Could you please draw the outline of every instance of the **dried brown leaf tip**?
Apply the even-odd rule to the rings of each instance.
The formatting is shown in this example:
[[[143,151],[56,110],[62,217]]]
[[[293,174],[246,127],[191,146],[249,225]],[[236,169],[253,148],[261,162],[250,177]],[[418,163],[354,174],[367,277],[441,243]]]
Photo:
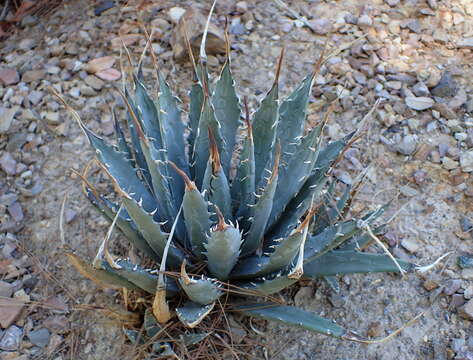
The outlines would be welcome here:
[[[177,167],[177,166],[174,162],[170,161],[169,162],[169,163],[178,174],[182,177],[185,184],[186,191],[198,190],[195,184],[188,176],[184,171]]]
[[[215,138],[211,129],[209,127],[208,131],[209,143],[210,147],[209,152],[210,150],[210,158],[209,156],[212,166],[212,172],[214,175],[221,171],[221,166],[220,157],[217,144]]]
[[[271,183],[275,180],[278,175],[280,158],[281,156],[281,146],[279,142],[276,145],[275,158],[272,171],[271,176],[268,182]]]
[[[243,102],[244,100],[245,118],[245,122],[247,129],[247,134],[250,141],[253,142],[253,134],[252,125],[250,119],[250,113],[248,104],[248,100],[247,96],[245,96]]]
[[[277,86],[279,82],[280,73],[281,73],[282,64],[284,56],[285,50],[286,49],[282,48],[281,51],[278,61],[276,69],[275,79],[274,82],[273,87]]]
[[[218,219],[218,222],[214,229],[214,231],[223,231],[229,227],[230,226],[226,224],[225,221],[224,217],[220,210],[216,205],[215,207]]]

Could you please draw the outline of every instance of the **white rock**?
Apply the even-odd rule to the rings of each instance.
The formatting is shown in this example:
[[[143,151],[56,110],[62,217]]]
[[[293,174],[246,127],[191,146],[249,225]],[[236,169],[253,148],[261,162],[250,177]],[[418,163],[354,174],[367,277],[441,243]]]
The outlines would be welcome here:
[[[409,252],[411,253],[415,253],[420,248],[420,244],[416,241],[415,240],[406,238],[407,239],[405,239],[401,241],[401,245]]]
[[[473,49],[473,37],[468,37],[470,38],[464,38],[458,41],[457,43],[457,47],[462,48],[466,48]]]
[[[372,26],[372,20],[370,16],[366,14],[365,14],[361,16],[360,16],[357,23],[359,27],[368,27]]]
[[[465,152],[460,155],[460,164],[463,172],[472,172],[473,170],[473,150],[470,150]]]
[[[412,109],[420,111],[425,110],[430,108],[434,105],[434,101],[432,98],[426,97],[420,97],[410,96],[405,98],[405,102],[408,107]]]
[[[168,14],[171,21],[177,24],[182,16],[187,11],[183,8],[179,7],[173,7],[169,9]]]

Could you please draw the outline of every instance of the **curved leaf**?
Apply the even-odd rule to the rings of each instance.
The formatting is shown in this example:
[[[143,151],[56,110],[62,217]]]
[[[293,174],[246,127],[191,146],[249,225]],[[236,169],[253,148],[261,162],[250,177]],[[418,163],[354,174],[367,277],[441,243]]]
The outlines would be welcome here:
[[[154,219],[152,213],[147,212],[141,204],[130,198],[123,196],[123,203],[128,213],[133,220],[141,234],[143,236],[155,253],[162,257],[168,236],[161,229],[160,225]],[[172,244],[171,244],[166,262],[176,267],[181,264],[184,258],[184,254]]]
[[[112,272],[102,269],[98,269],[94,267],[84,260],[78,256],[70,252],[66,252],[66,255],[71,264],[73,265],[80,274],[96,283],[100,286],[106,288],[112,288],[117,289],[126,288],[132,290],[139,290],[140,288],[134,284],[120,276]]]
[[[116,148],[109,144],[82,125],[82,128],[86,134],[91,144],[95,149],[98,158],[122,190],[131,194],[132,198],[136,200],[142,201],[143,206],[147,209],[154,209],[156,204],[155,200],[153,196],[144,185],[142,181],[138,177],[134,168],[133,168],[130,160],[126,158],[125,154],[120,152]]]
[[[319,333],[326,335],[349,340],[359,339],[359,337],[332,321],[321,317],[312,312],[307,311],[294,307],[270,303],[255,304],[241,305],[234,308],[235,311],[241,312],[246,315],[261,318],[267,320],[279,322],[283,324],[299,327],[303,329]]]
[[[220,289],[220,285],[213,279],[202,276],[201,278],[193,279],[188,276],[185,270],[185,262],[181,267],[181,276],[179,279],[179,283],[189,298],[189,299],[198,304],[205,305],[212,303],[218,299],[222,295],[222,291]]]
[[[155,261],[159,262],[160,258],[151,248],[143,237],[139,233],[135,225],[124,209],[122,209],[116,223],[118,228],[132,244],[146,255]],[[93,191],[88,187],[86,187],[86,194],[89,200],[111,224],[119,208],[119,206],[100,196],[97,198]]]
[[[341,274],[358,273],[385,272],[399,272],[399,268],[387,254],[381,254],[367,253],[355,251],[350,251],[334,250],[304,264],[304,277],[317,278],[321,276],[329,276]],[[414,265],[404,261],[396,259],[403,270],[409,271],[414,269]]]
[[[185,305],[176,309],[176,313],[180,321],[186,326],[190,328],[194,328],[211,312],[215,304],[216,303],[212,303],[207,305],[201,305],[190,301],[183,304]]]

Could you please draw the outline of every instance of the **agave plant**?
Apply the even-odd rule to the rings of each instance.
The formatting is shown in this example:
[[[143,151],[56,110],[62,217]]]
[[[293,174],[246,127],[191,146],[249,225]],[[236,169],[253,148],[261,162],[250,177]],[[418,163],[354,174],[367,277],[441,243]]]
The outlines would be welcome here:
[[[229,290],[238,289],[238,296],[232,296],[232,310],[248,315],[281,322],[339,338],[357,340],[358,336],[333,322],[297,308],[268,301],[255,304],[256,297],[266,298],[304,279],[324,278],[336,287],[336,275],[352,273],[397,272],[414,268],[409,262],[397,261],[385,254],[363,252],[376,232],[381,232],[382,226],[366,232],[366,228],[385,211],[382,207],[359,218],[345,219],[353,189],[347,187],[335,202],[336,181],[331,180],[330,171],[354,138],[354,133],[322,146],[323,130],[328,115],[315,127],[306,131],[307,109],[315,76],[321,64],[320,59],[314,69],[286,99],[280,101],[278,80],[282,61],[280,56],[274,82],[255,112],[251,116],[245,100],[243,112],[230,67],[230,49],[219,76],[214,83],[209,80],[204,54],[197,63],[192,57],[195,78],[191,89],[187,121],[183,121],[179,100],[173,95],[161,72],[157,70],[157,94],[151,95],[144,83],[141,67],[132,77],[132,92],[125,88],[122,93],[128,112],[127,126],[130,140],[125,136],[119,121],[115,118],[116,146],[92,133],[79,119],[80,125],[88,138],[104,171],[110,176],[118,194],[118,201],[113,202],[85,180],[85,193],[102,215],[117,227],[134,247],[156,264],[150,269],[128,259],[117,259],[109,254],[105,240],[92,264],[73,254],[68,255],[82,274],[107,286],[145,291],[155,296],[152,311],[159,322],[164,323],[175,315],[189,328],[195,327],[213,308],[218,299]],[[169,299],[175,296],[186,297],[176,309],[169,309]]]

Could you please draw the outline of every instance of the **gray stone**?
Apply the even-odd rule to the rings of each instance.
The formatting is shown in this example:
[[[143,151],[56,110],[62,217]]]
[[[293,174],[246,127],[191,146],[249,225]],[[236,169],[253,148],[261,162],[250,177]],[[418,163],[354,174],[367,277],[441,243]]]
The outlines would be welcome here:
[[[84,84],[80,85],[80,91],[81,95],[85,96],[92,97],[97,95],[97,92],[91,87]]]
[[[460,155],[460,165],[462,169],[463,172],[472,172],[473,170],[473,150],[469,150],[464,152]]]
[[[404,185],[399,188],[401,189],[399,189],[402,194],[407,197],[412,197],[417,195],[418,193],[419,192],[415,189],[407,185]]]
[[[473,37],[468,37],[470,38],[464,38],[458,41],[457,42],[457,47],[462,48],[473,49]]]
[[[452,295],[459,290],[462,284],[462,280],[460,279],[451,279],[447,281],[446,281],[445,285],[444,290],[443,290],[445,294],[450,296]]]
[[[19,81],[19,76],[18,72],[14,69],[10,68],[0,68],[0,83],[2,83],[7,86],[17,84]]]
[[[66,223],[70,223],[76,218],[77,214],[77,212],[71,209],[66,209],[65,212],[65,219]]]
[[[416,96],[421,97],[425,97],[430,95],[430,94],[429,90],[425,83],[421,81],[421,82],[416,83],[412,88],[412,91]]]
[[[102,89],[105,84],[105,82],[93,75],[88,75],[84,80],[84,82],[95,90],[99,91],[100,90]]]
[[[22,208],[19,202],[14,202],[14,203],[7,207],[9,213],[13,220],[17,222],[21,222],[23,220],[24,216]]]
[[[397,151],[402,154],[406,155],[410,155],[414,153],[417,147],[417,140],[415,136],[413,135],[406,135],[402,140],[397,146]]]
[[[41,100],[43,98],[44,94],[43,92],[34,90],[28,95],[28,99],[33,105],[37,105]]]
[[[16,168],[17,162],[9,152],[4,152],[2,156],[0,158],[0,167],[3,171],[9,175],[15,175],[16,173]]]
[[[27,51],[37,46],[38,42],[36,39],[29,38],[25,38],[18,43],[18,48],[24,51]]]
[[[237,12],[242,13],[246,13],[248,10],[248,3],[247,5],[246,1],[240,1],[236,3],[235,8]]]
[[[31,82],[41,80],[45,78],[46,76],[46,71],[42,70],[31,70],[23,73],[22,78],[21,77],[22,82],[31,83]]]
[[[459,352],[462,351],[466,343],[465,339],[461,338],[453,338],[451,342],[451,347],[455,352]]]
[[[458,89],[458,86],[456,82],[453,78],[451,73],[449,71],[445,71],[442,75],[442,76],[439,83],[431,90],[432,95],[439,97],[454,97]]]
[[[75,98],[79,98],[81,94],[80,92],[80,88],[78,87],[73,87],[75,88],[71,88],[68,93],[70,93],[68,94]]]
[[[0,134],[5,133],[8,131],[13,121],[15,115],[19,109],[19,107],[17,106],[10,109],[6,108],[0,107]]]
[[[457,308],[465,304],[465,300],[466,301],[463,295],[461,294],[453,294],[452,296],[451,303],[450,303],[452,307]]]
[[[399,4],[400,0],[385,0],[385,1],[389,6],[394,7]]]
[[[10,284],[4,281],[1,281],[0,279],[0,297],[4,297],[9,298],[13,293],[13,286]]]
[[[0,349],[6,351],[13,351],[18,350],[21,340],[23,333],[22,329],[17,326],[13,325],[12,325],[5,331],[0,341]]]
[[[469,320],[473,320],[473,299],[471,300],[470,300],[464,305],[458,309],[458,314],[462,317]]]
[[[459,165],[458,162],[450,158],[451,157],[444,156],[441,161],[442,161],[442,165],[445,169],[450,170],[452,170],[458,168]]]
[[[29,341],[33,344],[41,348],[45,347],[49,342],[50,336],[50,332],[45,328],[41,328],[41,329],[30,331],[28,335]]]
[[[405,102],[408,107],[414,110],[420,111],[425,110],[430,108],[434,105],[434,101],[432,98],[426,97],[420,97],[410,96],[405,98]]]
[[[460,221],[460,225],[463,232],[470,232],[473,228],[473,223],[469,218],[465,216],[461,216]]]
[[[55,112],[45,112],[47,113],[43,113],[42,115],[45,121],[51,125],[58,125],[60,121],[60,118],[59,113]]]
[[[409,28],[412,32],[416,33],[420,33],[422,29],[421,25],[419,21],[420,20],[414,19],[416,20],[412,20],[407,23],[407,28]]]
[[[370,16],[366,14],[364,14],[358,18],[357,25],[361,27],[368,27],[372,26],[373,21],[372,20]]]
[[[420,244],[416,241],[412,239],[406,238],[401,241],[401,246],[405,248],[408,252],[413,253],[414,253],[420,249]]]
[[[322,18],[317,19],[310,22],[312,30],[317,34],[320,35],[324,35],[328,33],[332,30],[332,25],[330,21],[326,19]]]

